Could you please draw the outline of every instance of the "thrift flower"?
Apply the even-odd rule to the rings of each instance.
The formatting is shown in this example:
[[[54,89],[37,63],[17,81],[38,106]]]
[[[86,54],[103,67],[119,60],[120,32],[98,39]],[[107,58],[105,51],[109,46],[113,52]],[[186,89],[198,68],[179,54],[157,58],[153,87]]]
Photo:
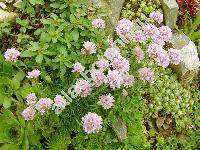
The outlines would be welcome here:
[[[94,19],[92,22],[93,27],[98,28],[103,28],[101,29],[105,28],[105,21],[101,19]]]
[[[6,60],[7,61],[11,61],[16,62],[17,61],[19,56],[20,56],[21,53],[17,50],[14,48],[9,48],[11,49],[7,49],[7,50],[4,55],[4,56]]]
[[[142,30],[138,30],[134,33],[134,37],[135,41],[141,43],[146,41],[146,37]]]
[[[91,76],[94,82],[97,87],[101,85],[102,85],[102,84],[107,82],[107,79],[103,72],[101,70],[97,70],[95,69],[91,71]]]
[[[73,69],[72,72],[81,73],[85,70],[85,68],[81,63],[77,62],[74,64],[73,63],[73,67],[72,65]]]
[[[120,88],[123,83],[123,78],[119,71],[115,70],[109,70],[108,73],[107,77],[108,81],[109,84],[112,89],[119,88]]]
[[[150,13],[150,18],[160,24],[161,23],[163,22],[163,14],[161,12],[157,11],[152,11],[154,12]]]
[[[149,68],[145,67],[140,69],[139,70],[139,75],[141,80],[150,82],[154,80],[154,75],[153,70],[152,72]]]
[[[26,98],[27,105],[32,106],[34,106],[36,102],[37,97],[36,97],[35,93],[30,93]]]
[[[49,98],[42,98],[36,103],[35,107],[39,112],[44,113],[49,109],[50,109],[53,103],[53,101]]]
[[[170,58],[167,52],[168,51],[163,50],[158,53],[156,58],[155,59],[158,65],[164,67],[162,68],[167,68],[170,63]]]
[[[109,61],[103,58],[100,58],[96,63],[97,67],[101,70],[104,70],[109,68]]]
[[[121,55],[118,49],[114,48],[108,48],[104,53],[104,55],[108,60],[113,61],[114,58],[117,58],[121,56]]]
[[[148,50],[149,56],[153,58],[156,58],[159,52],[163,50],[162,46],[154,43],[154,44],[149,45]]]
[[[130,32],[131,32],[131,31],[133,27],[133,23],[131,21],[124,18],[125,19],[123,19],[119,21],[118,22],[116,29],[117,34],[120,35],[120,34],[124,35]]]
[[[101,116],[99,116],[95,113],[91,113],[90,111],[88,114],[83,117],[82,118],[83,127],[85,132],[89,134],[93,133],[97,133],[102,127],[103,120],[102,120]]]
[[[168,54],[171,60],[171,63],[175,65],[178,65],[181,61],[181,51],[179,50],[170,48],[168,51]]]
[[[112,94],[106,94],[108,95],[104,95],[100,96],[98,103],[100,105],[105,109],[109,109],[113,106],[113,102],[115,101],[113,96],[110,95]]]
[[[159,34],[159,29],[153,24],[147,24],[143,26],[143,32],[147,38],[150,38]]]
[[[96,53],[96,47],[94,43],[89,41],[85,41],[83,45],[84,48],[81,49],[82,54],[91,54]]]
[[[53,111],[55,108],[55,112],[57,115],[60,114],[63,110],[63,108],[64,110],[67,104],[66,100],[63,96],[59,95],[55,95],[57,96],[54,98],[54,103],[52,107]]]
[[[27,76],[25,77],[30,78],[32,78],[30,79],[36,78],[41,74],[39,70],[37,69],[32,70],[30,73],[29,71]]]
[[[163,40],[163,41],[168,42],[172,37],[172,30],[167,26],[162,26],[159,28],[160,36]]]
[[[142,61],[144,58],[144,54],[143,50],[139,47],[136,47],[135,50],[136,59],[139,61]]]
[[[34,116],[36,112],[30,105],[28,108],[27,106],[26,110],[25,108],[21,114],[25,120],[30,121],[28,120],[33,120],[34,118]]]
[[[134,76],[131,75],[127,73],[126,72],[123,76],[124,87],[129,87],[133,86],[134,80]]]
[[[130,67],[129,61],[125,58],[121,57],[117,57],[119,58],[114,58],[111,64],[112,68],[117,70],[121,72],[125,72],[129,71]]]
[[[91,85],[88,81],[81,79],[77,81],[74,87],[75,92],[80,96],[82,97],[86,97],[90,94],[91,90],[92,92]]]

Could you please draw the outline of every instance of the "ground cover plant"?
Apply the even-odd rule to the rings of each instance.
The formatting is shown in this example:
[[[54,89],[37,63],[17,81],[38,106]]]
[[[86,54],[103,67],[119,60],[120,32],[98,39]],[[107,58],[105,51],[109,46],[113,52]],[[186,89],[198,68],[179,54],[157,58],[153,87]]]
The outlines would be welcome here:
[[[0,22],[1,51],[0,56],[0,102],[1,106],[0,123],[0,150],[22,149],[39,150],[47,149],[54,150],[111,150],[143,150],[147,149],[174,150],[178,149],[191,150],[199,148],[199,122],[199,102],[200,96],[198,80],[186,86],[181,84],[176,74],[172,71],[171,67],[180,65],[182,55],[181,50],[175,49],[170,43],[174,31],[163,23],[164,17],[158,1],[141,1],[136,8],[129,10],[134,1],[126,1],[119,20],[111,34],[107,32],[106,15],[92,16],[91,4],[86,0],[50,0],[46,1],[40,0],[22,0],[18,7],[13,7],[12,3],[6,2],[8,10],[12,10],[18,14],[17,18],[12,21],[6,21]],[[129,14],[139,9],[138,13]]]

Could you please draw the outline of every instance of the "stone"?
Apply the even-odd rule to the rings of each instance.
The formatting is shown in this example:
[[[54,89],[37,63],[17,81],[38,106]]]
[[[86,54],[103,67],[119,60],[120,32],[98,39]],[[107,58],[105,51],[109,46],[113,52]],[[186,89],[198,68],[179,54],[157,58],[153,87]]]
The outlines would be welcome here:
[[[118,117],[116,122],[114,124],[113,122],[111,126],[112,128],[115,132],[118,138],[121,142],[127,138],[127,127],[124,122],[123,122],[121,118]]]
[[[176,33],[178,34],[174,34],[172,40],[171,39],[172,46],[176,49],[177,49],[181,50],[182,54],[182,59],[180,64],[176,66],[172,66],[172,68],[178,75],[181,82],[181,83],[186,84],[193,80],[198,74],[200,65],[200,61],[198,55],[197,48],[193,42],[183,33]]]
[[[178,12],[179,8],[177,3],[176,0],[161,0],[162,7],[164,12],[165,22],[166,25],[173,29],[175,27],[178,15]]]
[[[0,22],[9,21],[11,21],[15,19],[18,15],[17,13],[9,12],[5,11],[0,9]]]
[[[107,17],[106,22],[107,28],[105,29],[108,29],[108,32],[113,32],[113,30],[115,27],[120,17],[121,11],[124,4],[125,0],[90,0],[91,3],[97,7],[100,8],[104,9],[105,13],[106,11]]]

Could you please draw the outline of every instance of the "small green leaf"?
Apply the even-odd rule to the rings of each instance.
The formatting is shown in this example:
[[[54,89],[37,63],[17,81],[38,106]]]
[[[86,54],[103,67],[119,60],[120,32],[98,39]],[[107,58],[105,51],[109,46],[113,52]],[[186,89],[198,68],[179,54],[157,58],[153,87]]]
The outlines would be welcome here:
[[[71,34],[72,34],[73,39],[76,43],[77,42],[79,38],[79,34],[78,29],[74,29]]]
[[[29,50],[25,50],[27,51],[21,52],[23,53],[19,56],[24,57],[31,57],[36,55],[36,52]]]
[[[35,59],[37,63],[42,63],[43,59],[43,55],[41,54],[39,54]]]
[[[5,97],[4,98],[3,107],[6,109],[10,107],[12,102],[11,98]]]

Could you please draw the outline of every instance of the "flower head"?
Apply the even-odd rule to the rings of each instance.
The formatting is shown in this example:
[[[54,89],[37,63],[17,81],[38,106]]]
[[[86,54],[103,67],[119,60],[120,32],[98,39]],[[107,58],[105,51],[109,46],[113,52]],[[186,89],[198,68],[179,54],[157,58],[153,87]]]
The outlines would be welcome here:
[[[168,66],[170,63],[170,58],[167,52],[168,51],[162,50],[157,54],[157,57],[155,59],[158,65],[163,67],[164,68],[168,67]]]
[[[42,98],[36,103],[35,107],[39,112],[44,113],[49,109],[50,109],[53,103],[53,101],[49,98]]]
[[[135,41],[141,43],[146,41],[146,37],[142,30],[137,30],[134,35],[134,37]]]
[[[97,87],[101,85],[102,85],[102,84],[107,82],[107,79],[103,72],[100,70],[93,69],[91,72],[91,76],[94,82]]]
[[[113,61],[114,58],[117,58],[121,56],[120,51],[118,49],[114,48],[108,48],[104,53],[104,55],[108,60]]]
[[[168,51],[168,54],[171,60],[171,63],[175,65],[178,65],[181,61],[181,51],[179,50],[170,48]]]
[[[96,63],[97,67],[101,70],[104,70],[109,68],[109,61],[103,58],[100,58]]]
[[[87,97],[90,93],[92,90],[91,85],[88,81],[81,79],[77,81],[74,87],[75,92],[80,96],[83,97]]]
[[[141,80],[150,82],[154,80],[154,75],[153,70],[152,72],[149,68],[145,67],[140,69],[139,68],[139,72],[140,78]]]
[[[133,84],[135,80],[134,81],[134,76],[127,73],[123,74],[123,79],[124,85],[123,83],[124,87],[129,87],[133,86]]]
[[[94,19],[92,22],[93,27],[98,28],[105,28],[105,21],[101,19]]]
[[[56,95],[55,99],[54,97],[54,102],[53,106],[57,107],[62,108],[64,109],[67,104],[66,100],[63,96],[59,95]]]
[[[143,26],[143,32],[147,38],[150,38],[159,34],[159,29],[153,24],[147,24]]]
[[[37,69],[35,69],[30,72],[27,73],[29,74],[25,77],[29,78],[33,78],[31,79],[36,78],[41,74],[39,70]]]
[[[163,50],[162,46],[154,43],[154,44],[149,45],[148,50],[149,56],[153,58],[156,58],[159,52]]]
[[[112,94],[106,94],[108,95],[104,95],[100,96],[98,103],[100,105],[105,109],[109,109],[113,106],[113,102],[115,101],[113,96],[110,95]]]
[[[120,34],[124,35],[130,32],[131,32],[131,31],[133,27],[133,23],[129,20],[124,18],[125,19],[123,19],[119,21],[118,22],[116,29],[117,34],[120,35]]]
[[[26,98],[27,105],[32,106],[34,106],[36,102],[37,97],[36,97],[35,93],[30,93]]]
[[[21,53],[17,50],[14,48],[9,48],[11,49],[7,49],[7,50],[4,55],[4,56],[6,60],[7,61],[11,61],[16,62],[17,61],[19,56],[20,56]]]
[[[26,110],[25,108],[21,114],[22,115],[24,119],[28,121],[29,120],[33,120],[34,116],[36,112],[33,107],[30,106],[26,108]]]
[[[125,72],[129,71],[130,67],[129,61],[125,58],[123,57],[116,57],[118,58],[114,58],[111,64],[113,69],[115,69],[121,72]]]
[[[82,73],[85,69],[85,68],[81,63],[77,62],[74,64],[73,63],[73,67],[72,65],[73,69],[72,72]]]
[[[111,88],[115,89],[116,88],[120,88],[123,83],[123,77],[121,73],[119,71],[115,70],[109,70],[108,73],[107,77],[108,81],[109,84]]]
[[[162,26],[159,28],[160,36],[161,37],[163,41],[168,42],[172,37],[172,30],[167,26]]]
[[[154,12],[150,13],[150,18],[160,24],[161,23],[163,22],[163,14],[161,12],[157,11],[152,11]]]
[[[91,54],[96,53],[96,47],[94,43],[89,41],[85,41],[83,45],[84,48],[81,49],[82,54]]]
[[[102,120],[101,116],[99,116],[95,113],[93,113],[89,112],[88,114],[83,117],[82,116],[83,127],[85,132],[89,134],[93,133],[97,133],[102,127],[103,120]]]
[[[135,50],[135,54],[138,61],[142,61],[144,58],[144,54],[143,50],[139,47],[136,47]]]

